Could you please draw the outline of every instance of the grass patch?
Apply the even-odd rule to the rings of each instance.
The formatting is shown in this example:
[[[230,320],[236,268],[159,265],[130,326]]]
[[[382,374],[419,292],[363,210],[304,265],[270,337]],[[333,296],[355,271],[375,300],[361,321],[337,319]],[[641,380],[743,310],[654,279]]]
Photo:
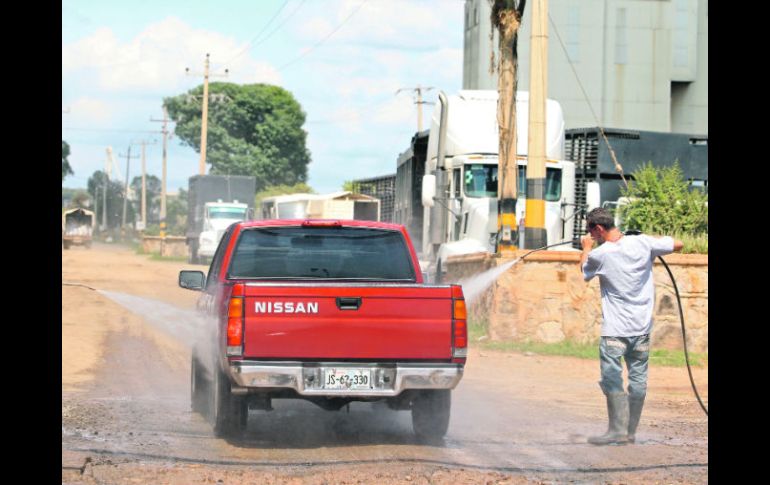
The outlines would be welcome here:
[[[596,360],[599,360],[599,348],[598,341],[590,344],[583,344],[570,341],[564,341],[556,343],[499,341],[490,341],[487,337],[488,333],[484,325],[471,322],[468,329],[470,345],[477,348],[507,352],[517,352],[521,353],[530,352],[541,355],[548,355],[565,356]],[[684,350],[653,349],[650,353],[650,365],[657,366],[682,367],[686,365]],[[706,367],[708,363],[708,354],[688,352],[691,366],[696,367]]]
[[[674,235],[673,237],[682,241],[684,246],[683,245],[682,253],[687,254],[708,254],[708,234],[688,235],[690,234],[682,234],[678,235]]]

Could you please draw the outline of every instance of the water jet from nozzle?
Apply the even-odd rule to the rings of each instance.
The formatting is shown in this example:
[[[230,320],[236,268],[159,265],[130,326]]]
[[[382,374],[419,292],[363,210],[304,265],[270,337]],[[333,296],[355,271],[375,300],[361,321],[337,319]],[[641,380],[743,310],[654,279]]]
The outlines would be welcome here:
[[[470,305],[482,295],[485,290],[489,287],[503,274],[514,265],[519,262],[521,258],[516,259],[495,267],[491,268],[484,272],[463,279],[458,282],[463,288],[463,292],[466,301],[466,305]]]

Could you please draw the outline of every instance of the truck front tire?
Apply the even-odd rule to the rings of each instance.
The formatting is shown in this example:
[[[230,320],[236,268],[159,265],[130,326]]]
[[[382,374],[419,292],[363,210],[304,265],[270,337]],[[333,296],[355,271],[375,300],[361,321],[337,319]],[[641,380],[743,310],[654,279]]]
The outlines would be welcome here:
[[[214,371],[214,381],[212,384],[212,396],[213,400],[211,408],[214,434],[218,437],[231,437],[246,429],[248,413],[248,405],[246,400],[241,396],[236,396],[231,393],[229,378],[219,369]]]
[[[434,441],[442,439],[445,435],[448,429],[450,415],[451,401],[451,390],[443,389],[436,390],[423,390],[416,396],[412,402],[412,420],[414,432],[421,440]]]
[[[191,360],[191,411],[201,413],[205,411],[206,403],[206,397],[205,393],[206,383],[204,377],[203,370],[197,358],[194,355]]]

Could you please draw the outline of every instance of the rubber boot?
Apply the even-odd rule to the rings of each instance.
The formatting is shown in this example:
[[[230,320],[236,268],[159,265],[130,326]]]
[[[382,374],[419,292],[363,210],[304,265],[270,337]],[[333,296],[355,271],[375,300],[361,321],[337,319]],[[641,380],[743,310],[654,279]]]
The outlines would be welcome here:
[[[588,438],[588,443],[597,445],[618,444],[624,444],[628,442],[629,408],[628,398],[626,394],[622,392],[620,393],[611,393],[606,395],[607,404],[609,419],[609,424],[607,432],[603,435]]]
[[[635,434],[640,418],[645,399],[645,395],[640,398],[628,396],[629,408],[628,435],[628,440],[631,444],[635,442]]]

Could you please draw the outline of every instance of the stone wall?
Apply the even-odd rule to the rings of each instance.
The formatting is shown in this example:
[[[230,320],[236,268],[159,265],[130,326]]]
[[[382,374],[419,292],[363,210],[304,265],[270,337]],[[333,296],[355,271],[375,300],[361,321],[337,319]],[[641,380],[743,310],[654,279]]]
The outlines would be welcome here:
[[[182,236],[166,236],[164,239],[159,236],[142,236],[142,246],[145,253],[156,253],[162,256],[181,257],[186,257],[188,254],[188,250],[186,244],[186,238]]]
[[[521,250],[507,258],[484,254],[452,257],[448,259],[446,281],[462,283],[468,299],[470,321],[486,323],[491,340],[535,341],[552,343],[569,340],[581,343],[593,343],[599,339],[602,314],[598,278],[584,283],[578,264],[581,253],[574,251],[543,251],[531,254],[508,269],[484,291],[474,298],[472,293],[483,273],[506,264],[528,252]],[[708,352],[708,255],[672,254],[664,257],[675,278],[682,303],[689,351]],[[652,341],[654,348],[682,349],[682,334],[676,295],[670,278],[663,265],[656,259],[653,269],[656,289],[656,300]],[[470,279],[477,276],[475,283]]]

